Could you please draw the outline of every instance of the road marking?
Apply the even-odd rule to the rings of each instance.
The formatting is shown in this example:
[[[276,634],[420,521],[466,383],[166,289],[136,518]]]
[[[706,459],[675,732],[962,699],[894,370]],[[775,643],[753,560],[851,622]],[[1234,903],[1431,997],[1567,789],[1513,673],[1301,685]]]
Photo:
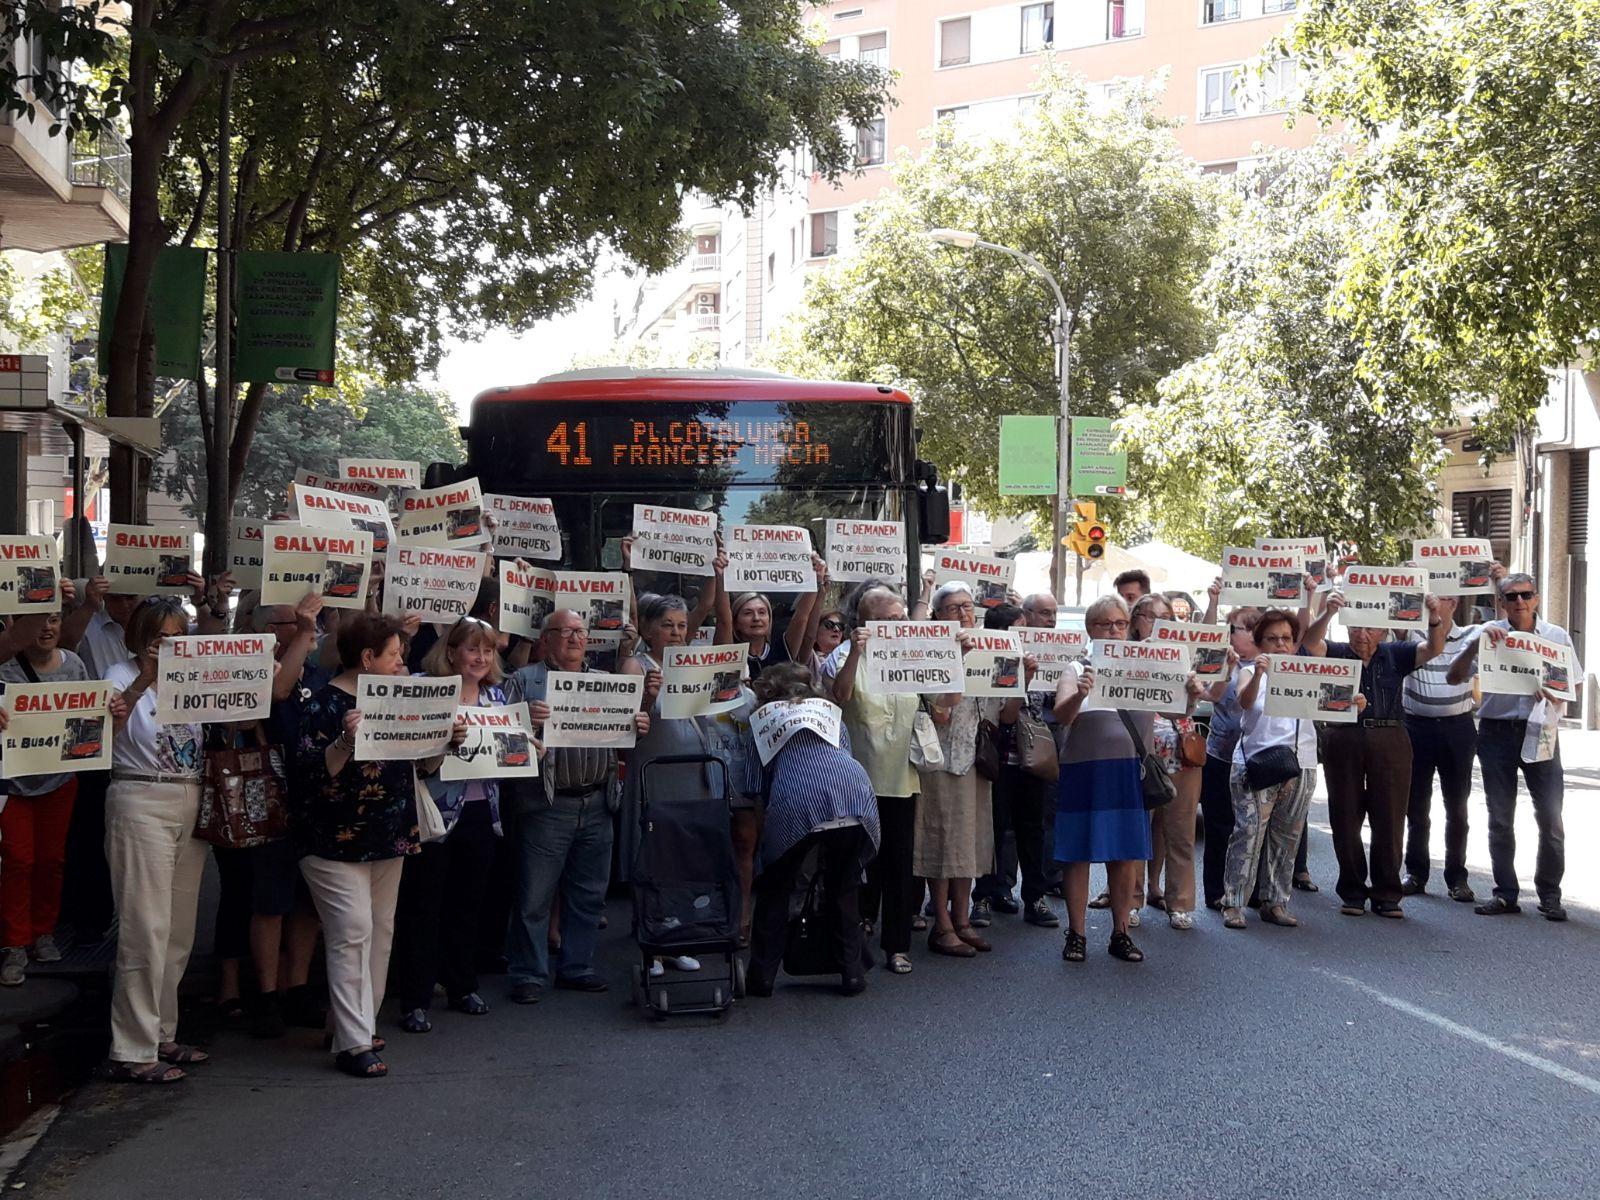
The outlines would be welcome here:
[[[1315,968],[1319,973],[1344,984],[1394,1009],[1539,1070],[1600,1097],[1600,1081],[1545,1058],[1399,998],[1387,994],[1355,978],[1320,968]]]

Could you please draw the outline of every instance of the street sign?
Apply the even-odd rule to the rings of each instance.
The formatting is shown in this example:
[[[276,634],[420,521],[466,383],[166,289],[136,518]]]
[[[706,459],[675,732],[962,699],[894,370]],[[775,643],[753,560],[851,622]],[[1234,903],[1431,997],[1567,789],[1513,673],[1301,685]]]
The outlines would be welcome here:
[[[1072,417],[1071,422],[1070,490],[1072,495],[1119,494],[1099,490],[1103,488],[1124,488],[1127,481],[1127,457],[1125,452],[1110,450],[1116,436],[1111,419],[1100,417]]]
[[[1051,416],[1012,415],[1001,417],[999,448],[999,492],[1003,495],[1055,495],[1058,489],[1057,473],[1058,469],[1056,418]]]

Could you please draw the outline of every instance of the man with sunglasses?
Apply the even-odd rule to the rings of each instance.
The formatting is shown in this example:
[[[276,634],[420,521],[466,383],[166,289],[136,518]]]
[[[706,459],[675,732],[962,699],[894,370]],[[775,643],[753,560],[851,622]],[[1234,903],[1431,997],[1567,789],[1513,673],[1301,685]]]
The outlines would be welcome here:
[[[1521,761],[1521,749],[1537,696],[1484,693],[1480,704],[1477,752],[1483,779],[1489,823],[1489,846],[1494,878],[1494,896],[1474,909],[1479,915],[1500,915],[1519,912],[1514,823],[1519,768],[1530,792],[1539,838],[1534,881],[1539,911],[1550,921],[1566,921],[1567,913],[1561,902],[1561,884],[1564,873],[1563,776],[1559,747],[1548,761],[1532,763]],[[1564,628],[1541,620],[1537,614],[1539,599],[1536,583],[1528,573],[1510,573],[1498,579],[1498,593],[1505,618],[1488,623],[1456,659],[1447,676],[1450,683],[1466,682],[1475,673],[1479,646],[1485,637],[1496,645],[1511,629],[1571,647],[1571,637]],[[1581,668],[1573,661],[1572,677],[1581,677]]]

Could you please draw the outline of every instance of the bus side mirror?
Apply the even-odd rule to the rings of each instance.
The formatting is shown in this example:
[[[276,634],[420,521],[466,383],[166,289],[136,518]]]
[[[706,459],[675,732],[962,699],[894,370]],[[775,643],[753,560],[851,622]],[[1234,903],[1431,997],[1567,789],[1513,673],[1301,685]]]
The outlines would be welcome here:
[[[937,471],[933,464],[919,458],[914,466],[918,484],[917,497],[919,524],[919,540],[921,544],[944,544],[950,537],[950,501],[947,489],[938,483]]]

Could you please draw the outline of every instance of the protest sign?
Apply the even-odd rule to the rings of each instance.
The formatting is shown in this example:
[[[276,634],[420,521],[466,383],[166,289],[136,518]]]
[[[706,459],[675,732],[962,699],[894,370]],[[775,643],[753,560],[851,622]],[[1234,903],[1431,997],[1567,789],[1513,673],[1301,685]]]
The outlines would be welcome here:
[[[955,621],[871,621],[867,625],[869,636],[862,656],[871,690],[882,693],[959,693],[965,689],[965,674]]]
[[[1269,553],[1293,552],[1298,551],[1303,555],[1303,574],[1311,576],[1315,584],[1319,587],[1326,582],[1328,573],[1328,554],[1326,540],[1320,539],[1267,538],[1258,540],[1255,546],[1258,550]]]
[[[833,746],[840,745],[840,708],[832,702],[821,698],[809,698],[799,701],[776,701],[767,703],[751,715],[750,728],[762,765],[768,764],[796,733],[806,728]]]
[[[552,500],[497,494],[485,494],[484,501],[487,512],[494,517],[493,552],[496,556],[515,557],[536,561],[559,561],[563,555],[562,543]]]
[[[710,576],[714,573],[714,560],[717,554],[716,533],[718,515],[714,512],[634,504],[630,566],[634,570],[646,570]]]
[[[841,584],[879,580],[901,587],[907,580],[907,562],[904,522],[831,519],[826,522],[826,563],[830,579]]]
[[[505,562],[500,570],[500,621],[502,631],[531,639],[540,636],[542,623],[554,607],[554,574],[547,570]]]
[[[265,634],[219,635],[165,637],[160,644],[155,692],[157,703],[155,719],[158,724],[183,724],[261,720],[269,717],[274,666],[273,644]]]
[[[764,593],[809,592],[817,588],[810,535],[805,529],[795,526],[763,525],[734,525],[729,528],[726,546],[728,562],[723,584],[730,592],[755,591]]]
[[[1291,655],[1271,655],[1270,669],[1262,684],[1265,694],[1263,711],[1268,716],[1318,720],[1331,723],[1354,723],[1360,714],[1355,700],[1360,684],[1362,663],[1355,659],[1338,659]]]
[[[1009,589],[1014,577],[1016,566],[1015,560],[974,554],[960,550],[940,547],[934,551],[935,588],[947,582],[960,581],[970,585],[976,607],[982,609],[992,608],[1006,602]]]
[[[188,595],[193,592],[187,577],[195,570],[192,533],[175,526],[143,526],[111,524],[108,528],[106,558],[102,573],[108,580],[112,594],[149,595]]]
[[[1373,567],[1352,565],[1346,568],[1340,588],[1345,600],[1338,616],[1344,627],[1427,629],[1429,618],[1425,603],[1429,572],[1424,568]]]
[[[1218,601],[1223,604],[1272,607],[1295,603],[1303,596],[1305,556],[1300,550],[1266,551],[1244,547],[1225,548],[1221,565],[1223,582]]]
[[[1191,648],[1191,673],[1204,678],[1216,679],[1224,673],[1229,645],[1228,626],[1157,619],[1153,622],[1150,641],[1183,644]]]
[[[531,728],[527,702],[510,705],[482,706],[460,706],[456,713],[466,721],[468,735],[461,745],[447,749],[440,770],[440,778],[445,781],[478,779],[531,778],[538,776],[538,760]]]
[[[407,460],[340,458],[337,465],[338,475],[342,480],[379,486],[407,489],[419,489],[422,485],[422,472],[420,463]]]
[[[387,555],[383,596],[383,611],[399,615],[417,611],[429,622],[455,621],[468,615],[480,588],[488,555],[480,551],[397,544],[390,547]]]
[[[487,540],[484,530],[482,500],[478,479],[473,478],[440,488],[403,492],[400,499],[401,512],[395,531],[397,538],[404,542],[437,547],[476,548]]]
[[[742,681],[747,671],[748,644],[716,646],[669,646],[664,649],[662,662],[663,682],[659,698],[659,714],[665,720],[723,713],[738,707],[742,701]]]
[[[558,608],[570,608],[585,614],[591,647],[614,647],[619,643],[622,629],[630,622],[630,580],[626,572],[555,572],[553,578],[553,605]]]
[[[1570,700],[1575,697],[1573,664],[1570,646],[1533,635],[1509,629],[1497,645],[1484,630],[1479,635],[1478,642],[1480,691],[1487,693],[1534,696],[1544,689],[1560,700]]]
[[[1084,630],[1074,629],[1037,628],[1014,626],[1010,632],[1014,635],[1024,656],[1033,656],[1037,663],[1032,682],[1032,691],[1053,690],[1071,665],[1082,660],[1089,652],[1090,640]]]
[[[1191,655],[1187,644],[1094,640],[1086,663],[1094,672],[1092,688],[1084,704],[1084,710],[1120,709],[1166,713],[1183,713],[1188,705],[1187,682],[1191,672]]]
[[[341,530],[364,530],[372,535],[372,553],[381,556],[387,552],[393,536],[393,528],[387,502],[375,498],[352,495],[295,484],[291,486],[300,524],[310,527]]]
[[[49,613],[61,611],[59,557],[54,539],[46,536],[28,536],[0,535],[0,613],[11,614]]]
[[[1024,670],[1019,642],[1013,631],[994,631],[977,629],[969,633],[968,648],[963,658],[965,677],[965,694],[972,696],[1020,699],[1026,696]]]
[[[1413,542],[1412,560],[1429,573],[1428,591],[1437,595],[1465,595],[1495,590],[1491,572],[1495,562],[1490,542],[1485,539],[1450,539],[1446,540],[1421,540]]]
[[[265,527],[261,597],[262,604],[297,604],[308,592],[319,591],[327,608],[363,609],[371,572],[371,534],[364,531],[337,531],[284,523],[271,523]]]
[[[300,470],[295,474],[294,483],[313,488],[337,492],[343,494],[368,496],[379,499],[387,498],[388,491],[386,487],[366,481],[346,479],[317,474],[306,470]],[[293,502],[293,490],[291,486],[289,498]]]
[[[227,570],[232,573],[239,588],[260,590],[262,582],[264,527],[262,522],[247,518],[236,520],[232,523]]]
[[[111,768],[112,724],[109,709],[112,686],[99,680],[30,684],[6,683],[3,705],[10,715],[0,755],[0,774],[7,778],[107,769]]]
[[[551,671],[548,676],[546,701],[552,711],[544,726],[544,742],[547,747],[632,748],[636,740],[635,718],[640,708],[643,685],[643,676],[594,672],[569,672]]]
[[[356,761],[412,760],[437,756],[447,749],[457,712],[461,683],[460,675],[447,677],[361,674],[357,681],[357,706],[362,716],[356,732],[354,757]]]

